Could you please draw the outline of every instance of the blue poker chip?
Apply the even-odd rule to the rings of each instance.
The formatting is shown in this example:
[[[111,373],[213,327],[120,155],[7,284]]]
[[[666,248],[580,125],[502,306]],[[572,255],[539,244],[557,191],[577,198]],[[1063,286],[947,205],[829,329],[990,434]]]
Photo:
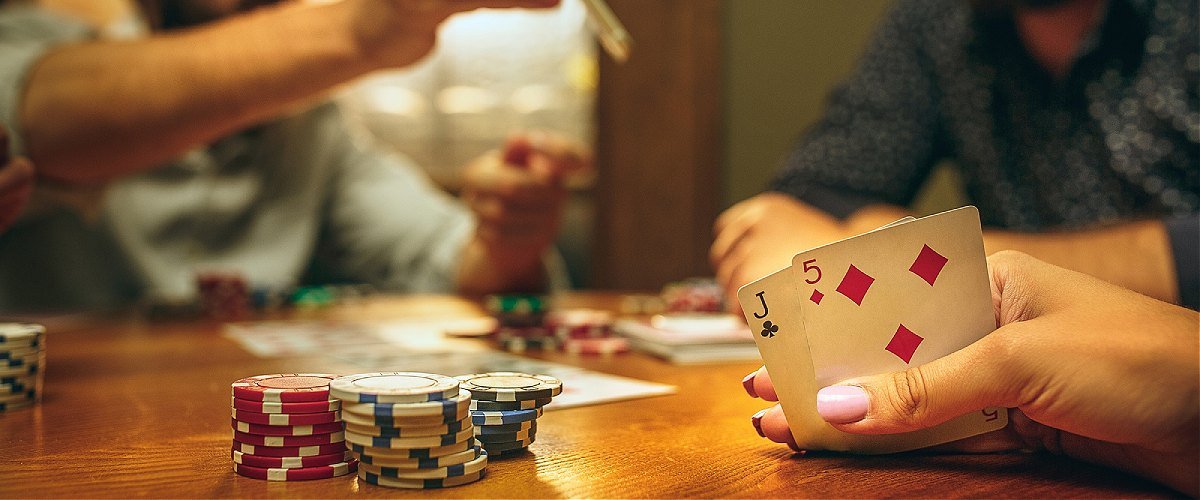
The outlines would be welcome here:
[[[476,425],[494,425],[518,423],[530,421],[534,420],[542,415],[543,408],[535,408],[537,409],[523,410],[481,411],[477,410],[471,411],[472,422]]]
[[[474,437],[484,446],[488,446],[492,444],[532,440],[536,435],[536,428],[523,431],[510,433],[505,433],[478,435]]]
[[[537,430],[537,424],[536,420],[532,421],[522,422],[510,424],[480,425],[474,427],[476,435],[482,435],[512,433],[529,430]]]
[[[371,456],[377,459],[385,460],[404,459],[432,459],[464,451],[479,443],[473,439],[446,446],[425,448],[380,448],[347,442],[346,447],[361,456]]]
[[[461,382],[461,387],[471,392],[473,399],[491,401],[507,402],[551,398],[562,392],[562,382],[553,376],[513,372],[489,372],[466,375],[457,377]]]
[[[388,467],[412,469],[435,469],[457,464],[465,463],[478,457],[481,446],[476,442],[474,446],[464,451],[433,458],[404,458],[382,457],[366,454],[356,454],[362,464]]]
[[[463,411],[468,409],[471,398],[470,392],[460,391],[454,398],[444,400],[410,403],[343,403],[343,413],[351,413],[356,415],[386,419],[393,419],[403,417],[434,416],[441,416],[445,418],[461,415]]]
[[[388,487],[411,489],[433,489],[457,486],[474,482],[483,477],[485,470],[459,476],[436,479],[405,479],[385,477],[370,473],[360,469],[358,473],[358,477],[369,484]]]
[[[469,428],[456,433],[431,436],[403,437],[388,437],[368,436],[350,432],[345,432],[345,441],[350,443],[377,448],[385,448],[392,449],[425,448],[449,446],[465,441],[469,441],[474,434],[474,428]]]
[[[350,403],[416,403],[454,399],[459,393],[459,381],[455,378],[442,375],[416,372],[376,372],[341,376],[329,382],[330,395]]]
[[[475,455],[467,462],[428,469],[415,469],[407,467],[395,467],[367,465],[365,472],[381,477],[416,480],[435,479],[463,476],[481,471],[487,465],[488,453],[480,447],[474,447],[473,451]]]

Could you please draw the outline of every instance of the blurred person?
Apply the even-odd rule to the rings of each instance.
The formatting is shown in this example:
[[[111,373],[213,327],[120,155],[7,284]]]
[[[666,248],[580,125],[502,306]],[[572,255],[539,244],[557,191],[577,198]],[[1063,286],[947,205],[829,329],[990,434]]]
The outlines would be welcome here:
[[[33,188],[34,178],[34,171],[32,165],[24,158],[9,158],[7,146],[8,139],[7,130],[0,124],[0,235],[18,217],[28,200]]]
[[[1200,307],[1200,114],[1197,3],[1189,0],[903,0],[896,4],[877,31],[853,75],[831,94],[824,117],[802,137],[768,191],[732,206],[716,220],[710,258],[730,297],[743,285],[787,265],[797,252],[874,229],[909,214],[906,209],[937,163],[948,158],[962,174],[969,202],[980,208],[988,253],[1012,248],[1167,301]]]
[[[0,12],[0,116],[13,124],[10,151],[27,155],[37,164],[44,185],[108,184],[96,225],[89,224],[67,209],[42,210],[18,222],[0,242],[0,308],[109,307],[142,297],[173,301],[193,296],[196,269],[235,269],[253,284],[284,286],[296,283],[363,282],[394,291],[481,293],[545,289],[555,276],[546,265],[565,201],[564,177],[591,165],[587,150],[552,132],[522,132],[466,167],[462,204],[445,196],[406,159],[352,141],[336,107],[325,100],[330,90],[368,72],[415,63],[434,46],[437,26],[453,13],[485,7],[554,7],[558,0],[350,0],[328,3],[216,0],[142,1],[154,34],[131,40],[97,39],[95,27],[53,10],[11,1]]]
[[[1004,429],[936,447],[940,450],[980,453],[1025,449],[1049,452],[1128,471],[1162,483],[1193,497],[1200,494],[1200,314],[1153,299],[1076,272],[1054,266],[1015,251],[993,254],[988,260],[997,330],[962,350],[908,371],[855,378],[819,390],[816,401],[818,414],[836,429],[853,434],[891,434],[931,427],[961,415],[991,406],[1010,407],[1010,424]],[[777,405],[751,417],[758,434],[798,450],[781,408]],[[778,397],[767,371],[762,368],[743,381],[751,396],[777,402]]]

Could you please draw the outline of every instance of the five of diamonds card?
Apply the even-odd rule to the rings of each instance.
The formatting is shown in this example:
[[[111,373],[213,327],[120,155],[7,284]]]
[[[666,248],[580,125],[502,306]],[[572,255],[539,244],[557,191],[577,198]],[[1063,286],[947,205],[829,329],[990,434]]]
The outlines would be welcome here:
[[[870,232],[796,254],[791,266],[740,288],[738,298],[774,385],[796,443],[804,448],[869,453],[890,453],[937,445],[1005,427],[1008,413],[1000,408],[982,408],[934,427],[908,433],[887,435],[854,435],[837,431],[816,414],[816,392],[822,388],[853,377],[900,371],[929,362],[971,344],[996,329],[978,211],[970,206],[918,219],[908,218]]]

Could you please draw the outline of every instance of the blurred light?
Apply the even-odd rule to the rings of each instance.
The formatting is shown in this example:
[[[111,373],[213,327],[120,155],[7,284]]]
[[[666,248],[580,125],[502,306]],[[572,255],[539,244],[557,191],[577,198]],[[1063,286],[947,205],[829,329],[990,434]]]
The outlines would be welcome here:
[[[438,92],[436,100],[438,108],[442,113],[451,114],[482,114],[495,107],[496,99],[492,91],[478,87],[458,85],[445,88]]]

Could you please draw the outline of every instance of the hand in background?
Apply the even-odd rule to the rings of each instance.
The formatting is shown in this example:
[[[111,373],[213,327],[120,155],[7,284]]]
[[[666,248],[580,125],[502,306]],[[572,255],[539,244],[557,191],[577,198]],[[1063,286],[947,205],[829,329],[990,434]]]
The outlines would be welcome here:
[[[490,152],[472,162],[464,172],[463,199],[476,216],[478,223],[474,237],[468,245],[458,279],[459,291],[466,293],[487,293],[509,290],[539,290],[545,286],[545,277],[541,259],[553,243],[558,233],[568,192],[564,181],[566,176],[592,169],[591,154],[585,147],[560,135],[544,132],[532,132],[511,136],[501,150]]]
[[[1017,252],[1001,252],[988,258],[998,330],[962,350],[908,371],[852,379],[818,391],[817,408],[822,417],[840,431],[859,434],[899,433],[936,425],[952,418],[988,406],[1010,407],[1010,426],[1003,430],[949,444],[946,449],[980,452],[1033,448],[1125,470],[1162,482],[1192,496],[1200,494],[1200,358],[1200,317],[1196,312],[1161,302],[1079,273],[1058,268]],[[771,440],[794,443],[778,405],[755,417],[755,425]],[[770,380],[762,371],[746,379],[747,390],[767,400],[778,400]]]
[[[34,181],[34,170],[32,164],[24,158],[9,158],[7,131],[0,125],[0,234],[6,229],[17,219],[28,200],[32,192]]]

